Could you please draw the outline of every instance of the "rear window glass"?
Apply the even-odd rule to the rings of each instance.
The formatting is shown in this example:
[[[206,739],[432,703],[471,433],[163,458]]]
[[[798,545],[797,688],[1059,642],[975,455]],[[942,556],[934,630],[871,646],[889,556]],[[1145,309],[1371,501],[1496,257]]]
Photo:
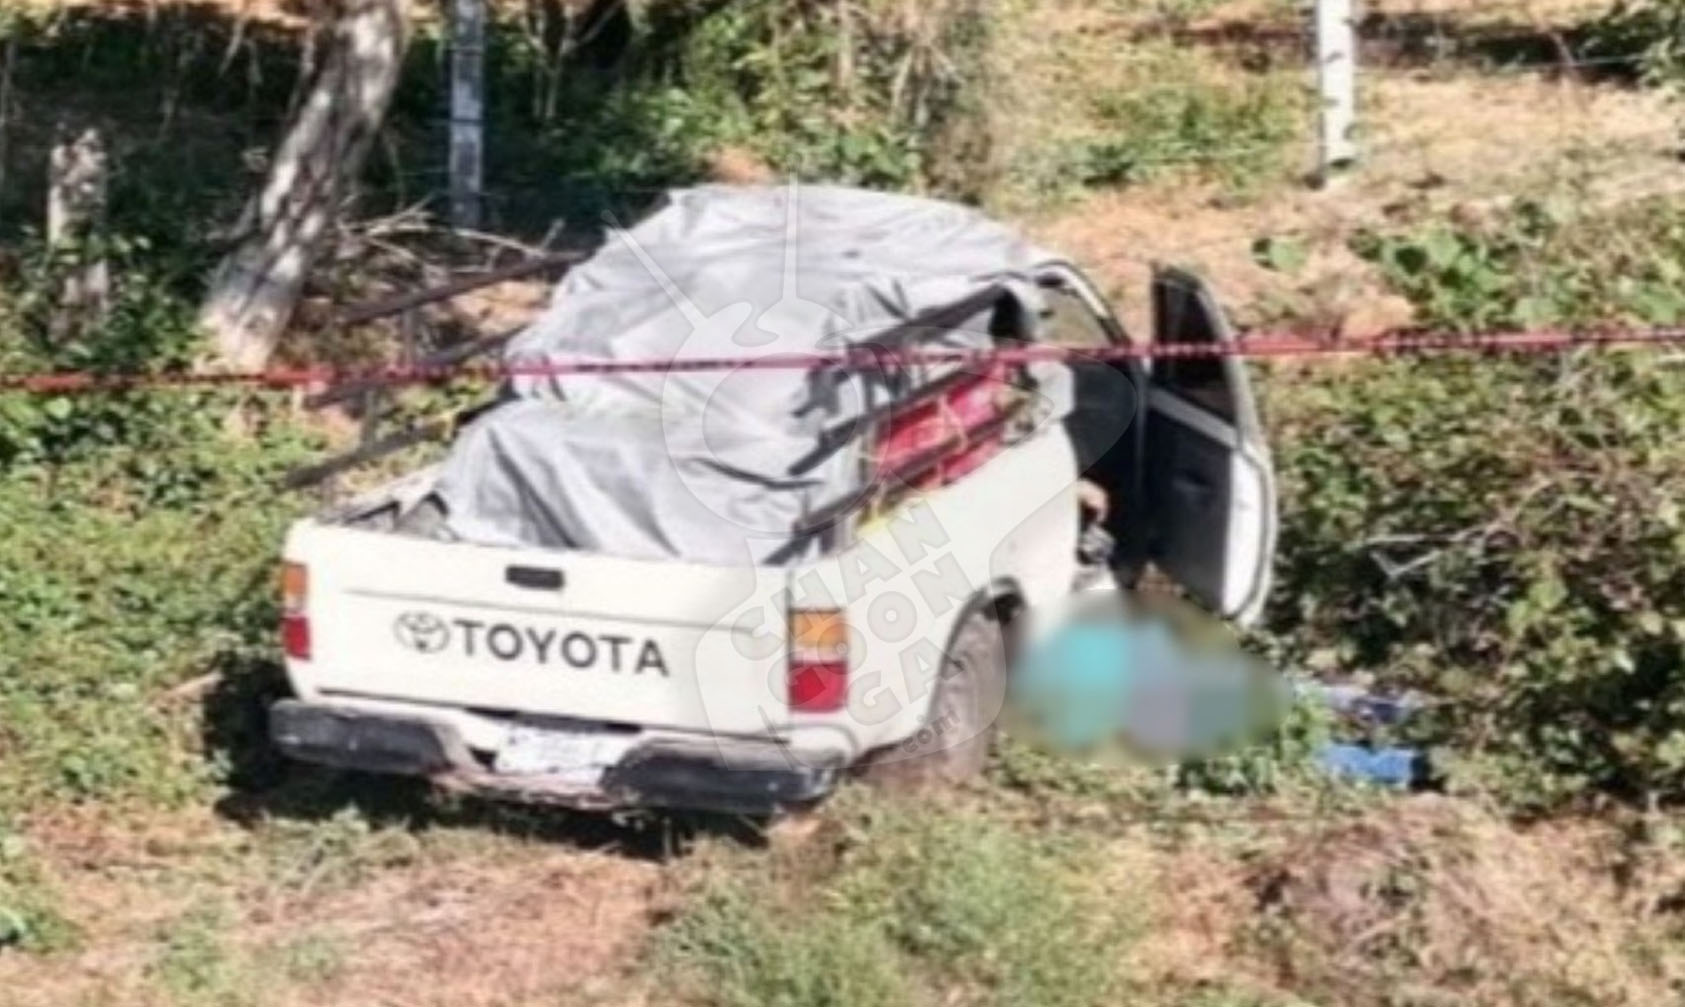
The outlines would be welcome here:
[[[1111,340],[1105,328],[1085,301],[1070,291],[1059,288],[1047,289],[1047,298],[1050,310],[1049,315],[1042,320],[1043,327],[1042,342],[1082,349],[1098,349],[1110,345]]]

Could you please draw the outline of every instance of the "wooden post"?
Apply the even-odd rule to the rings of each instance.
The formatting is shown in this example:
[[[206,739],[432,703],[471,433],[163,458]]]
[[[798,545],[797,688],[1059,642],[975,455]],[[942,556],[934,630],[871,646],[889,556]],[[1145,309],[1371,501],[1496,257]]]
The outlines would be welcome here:
[[[462,228],[480,227],[483,192],[483,120],[484,102],[485,0],[451,0],[451,43],[452,47],[450,109],[450,207],[452,224]]]
[[[59,311],[54,316],[50,327],[54,336],[64,336],[102,321],[109,307],[110,283],[108,265],[96,242],[103,230],[108,190],[109,164],[104,142],[97,129],[88,128],[75,135],[61,127],[61,134],[50,153],[47,216],[47,240],[50,248],[73,257],[61,286]]]
[[[1340,170],[1349,166],[1356,160],[1357,151],[1353,133],[1356,117],[1355,111],[1356,45],[1352,0],[1315,0],[1315,40],[1318,88],[1320,101],[1320,136],[1317,175],[1319,183],[1325,184]]]

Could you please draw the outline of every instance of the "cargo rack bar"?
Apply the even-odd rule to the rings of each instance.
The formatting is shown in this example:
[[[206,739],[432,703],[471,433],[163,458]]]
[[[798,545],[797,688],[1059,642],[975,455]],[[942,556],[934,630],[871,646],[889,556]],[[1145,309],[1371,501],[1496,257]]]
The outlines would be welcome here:
[[[418,358],[415,353],[416,336],[423,323],[419,310],[494,285],[543,274],[562,273],[590,256],[592,249],[576,249],[526,259],[503,267],[465,276],[444,284],[351,306],[334,315],[332,327],[341,330],[398,315],[406,367],[445,370],[497,350],[524,327],[518,327],[442,349]],[[349,381],[306,397],[304,407],[313,410],[351,401],[359,402],[362,423],[356,448],[311,465],[293,469],[281,479],[284,489],[300,489],[322,482],[358,466],[437,437],[446,436],[472,416],[489,407],[496,399],[471,406],[452,416],[423,421],[382,437],[379,432],[385,388],[378,380]]]
[[[363,425],[358,447],[317,463],[289,471],[281,483],[287,490],[312,486],[356,467],[440,436],[446,436],[496,403],[496,399],[477,403],[451,416],[422,421],[386,436],[377,436],[378,397],[385,389],[378,380],[351,381],[308,397],[305,406],[314,409],[361,398]],[[361,324],[397,314],[402,317],[407,352],[414,344],[415,309],[498,283],[557,269],[565,270],[590,254],[580,250],[534,259],[437,287],[351,308],[336,317],[338,326]],[[1008,288],[997,281],[954,302],[890,326],[859,344],[868,362],[881,350],[879,369],[888,372],[895,363],[895,355],[920,338],[935,332],[955,330],[977,315],[1000,306]],[[904,399],[888,402],[826,433],[817,450],[802,461],[817,460],[871,426],[942,393],[965,373],[961,371],[942,378]],[[521,329],[516,329],[445,349],[410,362],[409,367],[442,370],[495,350]]]

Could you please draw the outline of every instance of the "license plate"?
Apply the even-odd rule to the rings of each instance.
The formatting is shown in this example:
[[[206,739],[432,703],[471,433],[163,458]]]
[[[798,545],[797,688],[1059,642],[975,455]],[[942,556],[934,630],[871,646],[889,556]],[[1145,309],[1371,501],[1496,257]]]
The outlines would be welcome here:
[[[567,728],[518,723],[511,728],[504,745],[497,754],[494,765],[496,772],[513,775],[542,775],[556,777],[578,786],[596,786],[608,768],[616,764],[637,741],[637,735],[586,728]]]

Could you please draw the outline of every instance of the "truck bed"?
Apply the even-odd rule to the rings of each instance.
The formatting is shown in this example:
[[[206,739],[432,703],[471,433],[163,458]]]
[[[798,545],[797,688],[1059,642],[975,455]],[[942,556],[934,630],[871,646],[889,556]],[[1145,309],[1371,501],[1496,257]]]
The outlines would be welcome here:
[[[766,636],[782,624],[769,607],[782,604],[784,570],[626,559],[590,553],[504,548],[430,539],[351,524],[308,520],[293,527],[285,556],[310,570],[308,613],[314,659],[290,667],[295,684],[306,698],[369,700],[474,710],[484,714],[552,715],[729,734],[766,734],[764,703],[709,702],[736,692],[768,693],[751,680],[755,667],[742,656],[767,650]],[[766,627],[735,625],[730,619],[753,597],[765,597]]]

